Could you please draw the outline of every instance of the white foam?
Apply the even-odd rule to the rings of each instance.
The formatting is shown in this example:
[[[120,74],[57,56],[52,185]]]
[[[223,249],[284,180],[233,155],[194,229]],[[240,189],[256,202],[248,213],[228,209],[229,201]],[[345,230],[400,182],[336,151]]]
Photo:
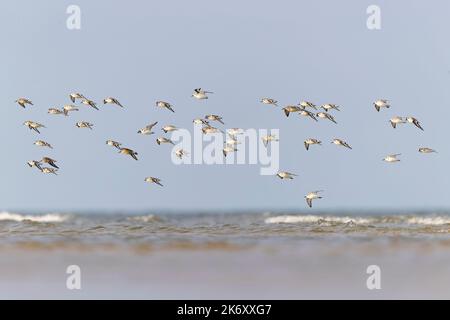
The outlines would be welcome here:
[[[159,220],[158,217],[155,216],[151,214],[149,215],[139,216],[129,217],[128,220],[138,221],[141,222],[147,223],[157,221]]]
[[[373,222],[373,219],[368,218],[352,217],[323,216],[311,215],[284,215],[272,217],[265,219],[265,223],[317,223],[320,221],[333,222],[344,223],[348,223],[352,221],[358,224],[367,224]]]
[[[439,225],[450,224],[450,217],[436,216],[432,217],[411,217],[407,219],[407,223],[411,224],[430,225]]]
[[[49,214],[37,215],[24,215],[15,213],[5,212],[0,212],[0,221],[15,221],[19,222],[23,221],[44,222],[42,223],[51,222],[61,222],[67,219],[67,216],[65,216],[58,214],[53,213]]]

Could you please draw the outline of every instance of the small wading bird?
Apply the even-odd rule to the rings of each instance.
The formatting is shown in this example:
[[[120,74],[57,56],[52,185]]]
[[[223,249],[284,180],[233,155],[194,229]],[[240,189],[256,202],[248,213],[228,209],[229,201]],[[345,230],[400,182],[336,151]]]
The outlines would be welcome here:
[[[172,125],[168,125],[164,126],[161,130],[165,132],[164,133],[172,132],[178,130],[178,128],[176,126]]]
[[[55,164],[56,161],[57,163],[57,161],[51,158],[47,157],[43,157],[40,162],[49,164],[51,166],[58,169],[60,168]]]
[[[324,112],[320,112],[316,114],[317,117],[323,119],[327,119],[331,121],[336,124],[337,124],[337,123],[334,118],[334,117],[329,114],[329,113]]]
[[[226,157],[229,153],[236,152],[239,150],[233,146],[229,145],[225,143],[224,148],[222,150],[224,156]]]
[[[416,118],[412,117],[406,117],[406,121],[409,123],[413,124],[418,128],[423,131],[425,130],[421,127],[421,126],[419,121]]]
[[[193,120],[193,123],[199,125],[204,125],[208,126],[211,124],[208,121],[200,118],[197,118]]]
[[[170,103],[163,101],[156,101],[155,105],[160,108],[164,108],[169,110],[174,113],[175,112]]]
[[[263,98],[259,101],[264,104],[278,106],[277,104],[279,102],[275,100],[270,98]]]
[[[315,145],[313,144],[321,145],[322,142],[320,140],[312,138],[311,138],[304,140],[304,145],[307,151],[308,150],[309,150],[310,145]]]
[[[34,143],[34,145],[43,147],[47,147],[53,149],[53,148],[49,143],[42,140],[36,140]]]
[[[53,174],[57,175],[57,173],[58,169],[47,167],[43,167],[45,168],[42,168],[41,172],[47,174]]]
[[[32,168],[32,167],[36,167],[37,169],[42,170],[41,163],[40,161],[34,160],[29,160],[31,161],[27,161],[28,166]]]
[[[76,127],[81,128],[88,128],[92,130],[93,124],[89,123],[90,122],[80,121],[82,122],[77,122],[75,125]]]
[[[217,115],[207,115],[206,114],[205,119],[211,121],[216,121],[222,124],[224,124],[224,123],[221,116]]]
[[[302,101],[298,104],[303,108],[301,109],[311,108],[315,110],[317,110],[317,108],[315,104],[311,102],[307,101]]]
[[[120,106],[122,109],[123,107],[123,106],[116,98],[110,97],[106,97],[108,98],[103,99],[103,104],[114,104]]]
[[[335,104],[325,104],[320,107],[324,110],[326,111],[324,112],[328,112],[333,109],[339,111],[340,111],[339,106]]]
[[[153,126],[154,128],[158,122],[157,121],[153,123],[152,123],[137,131],[137,133],[144,135],[150,135],[155,133],[152,130]]]
[[[64,114],[64,111],[60,110],[57,108],[49,108],[48,110],[48,114],[57,115]]]
[[[390,105],[388,100],[382,99],[378,99],[380,100],[376,100],[373,104],[375,108],[378,112],[382,109],[380,108],[390,108]]]
[[[352,147],[346,142],[340,139],[334,139],[330,142],[336,145],[342,146],[348,148],[348,149],[352,149]]]
[[[316,199],[322,199],[321,195],[320,197],[319,194],[319,193],[324,191],[320,190],[317,190],[319,191],[315,191],[309,192],[306,196],[305,194],[305,199],[309,207],[312,208],[312,201]]]
[[[422,147],[417,150],[421,153],[426,153],[424,154],[431,153],[436,153],[438,152],[433,149],[426,147]]]
[[[186,151],[182,149],[178,149],[175,151],[175,155],[180,159],[184,158],[182,157],[187,155],[190,154]]]
[[[281,171],[276,174],[279,178],[283,180],[284,179],[291,179],[291,180],[295,178],[293,177],[298,175],[296,174],[284,171]]]
[[[397,157],[401,155],[402,154],[390,154],[392,155],[387,155],[386,157],[382,159],[383,161],[391,163],[398,162],[400,161]]]
[[[64,106],[63,107],[63,112],[67,117],[69,113],[69,112],[78,111],[80,110],[76,107],[72,105],[66,105]]]
[[[156,184],[162,187],[163,185],[161,183],[161,179],[153,177],[146,177],[144,180],[145,182],[152,183]]]
[[[19,104],[22,108],[26,108],[26,104],[33,105],[32,101],[26,98],[20,98],[15,101],[15,102]]]
[[[314,120],[317,121],[318,121],[314,113],[311,112],[307,110],[303,109],[299,111],[299,115],[302,116],[309,117]]]
[[[289,118],[290,113],[297,112],[301,111],[303,109],[297,106],[293,106],[289,105],[290,106],[287,106],[282,109],[284,112],[287,118],[288,116]]]
[[[97,110],[99,110],[95,102],[86,98],[85,98],[80,102],[83,104],[91,107]]]
[[[138,160],[137,155],[139,154],[131,149],[127,148],[120,148],[119,151],[120,154],[123,154],[131,156],[133,159]]]
[[[74,102],[75,104],[76,99],[86,99],[82,94],[78,93],[73,93],[69,94],[69,97],[73,104]]]
[[[263,143],[266,148],[268,146],[270,142],[275,141],[273,142],[277,142],[280,140],[274,135],[266,135],[262,137],[261,138]]]
[[[191,96],[199,100],[208,99],[208,95],[206,94],[213,94],[213,92],[209,91],[202,90],[202,88],[196,88],[192,94]]]
[[[120,150],[122,148],[120,147],[122,144],[116,141],[112,140],[107,140],[106,143],[107,145],[112,146]]]
[[[391,125],[394,129],[396,128],[398,124],[402,124],[407,122],[403,119],[403,118],[399,116],[394,116],[396,117],[391,118],[389,121]]]
[[[163,143],[169,143],[173,145],[175,145],[173,141],[167,138],[163,137],[158,137],[156,140],[157,144],[160,145]]]
[[[33,130],[37,132],[38,133],[40,133],[39,128],[45,128],[45,126],[39,123],[32,121],[26,121],[22,124],[26,126],[31,130]]]
[[[205,134],[209,134],[214,133],[223,132],[217,128],[213,127],[209,125],[207,126],[202,128],[202,132]]]

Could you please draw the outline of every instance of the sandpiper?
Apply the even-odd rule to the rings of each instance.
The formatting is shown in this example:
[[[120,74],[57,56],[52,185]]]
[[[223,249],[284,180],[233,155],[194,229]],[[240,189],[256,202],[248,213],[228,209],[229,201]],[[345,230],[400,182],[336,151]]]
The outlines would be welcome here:
[[[305,197],[307,203],[310,208],[312,208],[312,201],[316,199],[322,199],[322,197],[317,194],[323,191],[321,190],[317,190],[319,191],[313,191],[308,193]]]
[[[36,140],[34,143],[34,145],[43,147],[47,147],[53,149],[53,148],[49,143],[42,140]]]
[[[163,108],[165,108],[171,111],[171,112],[175,112],[170,103],[163,101],[156,101],[155,105],[158,107]]]
[[[41,163],[40,161],[34,160],[29,160],[31,161],[27,161],[28,166],[31,167],[35,167],[40,170],[42,170]]]
[[[42,173],[47,174],[53,174],[57,175],[57,173],[58,169],[47,167],[43,167],[41,170]]]
[[[26,98],[20,98],[15,101],[15,102],[19,104],[21,107],[26,108],[26,104],[33,105],[32,101]]]
[[[203,126],[202,131],[205,134],[207,134],[221,132],[223,132],[217,128],[213,127],[209,125],[204,127]]]
[[[310,145],[312,145],[316,144],[321,145],[322,142],[320,140],[312,138],[311,138],[304,140],[304,145],[307,151],[308,150],[309,150]]]
[[[182,157],[189,154],[188,152],[182,149],[178,149],[175,151],[175,155],[180,159],[182,159]]]
[[[84,99],[81,102],[82,104],[90,106],[95,109],[98,110],[99,110],[95,102],[86,98],[82,98]]]
[[[294,176],[297,176],[297,174],[292,173],[284,171],[281,171],[276,174],[279,178],[283,180],[284,179],[294,179]]]
[[[324,104],[320,107],[327,112],[328,112],[333,109],[339,111],[340,111],[339,106],[335,104],[331,104],[327,103],[328,104]]]
[[[204,125],[208,126],[210,125],[208,121],[200,118],[197,118],[193,120],[193,123],[199,125]]]
[[[299,111],[299,115],[302,116],[309,117],[316,121],[318,121],[314,113],[313,113],[307,110],[303,109]]]
[[[406,117],[406,121],[413,124],[418,128],[423,131],[424,131],[424,130],[420,124],[420,123],[416,118],[409,116],[410,117]]]
[[[226,139],[225,144],[230,146],[234,146],[237,145],[242,143],[238,141],[237,136],[231,135],[229,135],[229,139]]]
[[[169,143],[173,145],[174,145],[174,142],[171,140],[167,138],[163,137],[158,137],[156,140],[157,144],[160,145],[163,143]]]
[[[172,125],[168,125],[164,126],[161,130],[165,132],[165,133],[172,132],[178,130],[178,128],[176,126]]]
[[[145,182],[154,183],[162,187],[163,185],[159,182],[161,182],[161,179],[154,177],[146,177],[144,180]]]
[[[73,104],[74,102],[75,104],[76,99],[86,99],[82,94],[78,93],[73,93],[69,94],[69,97]]]
[[[152,123],[137,131],[137,133],[145,135],[149,135],[154,134],[154,131],[153,133],[152,128],[159,122],[155,121],[157,122]]]
[[[402,123],[406,123],[406,122],[403,118],[399,116],[394,116],[396,117],[391,118],[389,121],[393,128],[395,129],[397,125]]]
[[[382,99],[377,99],[373,104],[376,110],[379,112],[381,108],[390,108],[390,105],[388,100]]]
[[[289,118],[289,114],[294,112],[298,112],[302,110],[303,109],[297,106],[287,105],[289,106],[287,106],[282,109],[284,112],[287,118],[288,116]]]
[[[320,112],[316,114],[317,117],[323,119],[327,119],[333,122],[333,123],[337,124],[337,123],[334,118],[334,117],[329,114],[330,113],[324,112]]]
[[[221,123],[221,124],[225,124],[224,123],[221,116],[217,115],[212,115],[212,114],[210,115],[206,115],[205,118],[207,120],[213,121],[217,121]]]
[[[39,123],[32,121],[26,121],[22,124],[26,126],[31,130],[33,130],[37,132],[38,133],[40,133],[39,128],[45,128],[45,126]]]
[[[417,150],[421,153],[437,153],[437,151],[431,148],[426,147],[422,147]]]
[[[138,153],[131,149],[127,148],[120,148],[119,151],[120,154],[130,155],[133,159],[138,160],[137,156],[138,154]]]
[[[107,145],[112,146],[120,150],[122,148],[120,147],[122,144],[116,141],[112,140],[107,140],[106,143]]]
[[[70,105],[64,105],[63,108],[63,112],[66,116],[70,113],[69,112],[75,111],[79,111],[79,110],[76,106]]]
[[[90,122],[80,121],[82,122],[77,122],[75,125],[76,127],[81,128],[88,128],[92,130],[93,124],[89,123]]]
[[[348,143],[343,140],[335,138],[335,139],[332,140],[331,143],[345,147],[349,149],[353,149],[352,148]]]
[[[301,109],[311,108],[315,110],[317,110],[317,108],[315,104],[311,102],[307,101],[302,101],[298,104],[303,108]]]
[[[57,108],[49,108],[48,110],[48,114],[58,115],[63,114],[64,114],[64,110],[61,110]]]
[[[191,96],[199,100],[206,99],[208,99],[208,95],[206,94],[212,94],[213,92],[202,90],[202,88],[196,88]]]
[[[264,135],[266,136],[262,136],[261,138],[264,145],[265,146],[267,147],[270,142],[274,141],[276,142],[280,140],[274,135]]]
[[[233,137],[240,134],[243,134],[243,129],[241,128],[232,128],[227,130],[228,135]]]
[[[277,103],[278,101],[275,100],[270,98],[263,98],[259,101],[264,104],[278,106]]]
[[[103,104],[115,104],[123,108],[123,106],[116,98],[110,97],[106,97],[108,98],[103,99]]]
[[[57,163],[57,161],[51,158],[47,157],[43,157],[40,162],[46,163],[55,168],[59,169],[59,168],[55,163],[56,161]]]
[[[239,150],[233,146],[231,146],[227,144],[226,143],[223,149],[222,148],[223,154],[225,157],[229,154],[227,153],[236,152]]]
[[[402,154],[390,154],[392,155],[387,155],[384,159],[383,157],[383,161],[391,163],[395,162],[399,162],[400,161],[397,157],[401,155]]]

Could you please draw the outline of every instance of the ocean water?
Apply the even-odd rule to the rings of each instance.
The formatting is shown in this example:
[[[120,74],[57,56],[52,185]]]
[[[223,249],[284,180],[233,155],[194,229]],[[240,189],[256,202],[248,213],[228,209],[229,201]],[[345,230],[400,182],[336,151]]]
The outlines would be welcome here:
[[[234,298],[450,298],[450,214],[440,213],[400,214],[363,214],[322,214],[318,215],[283,213],[174,214],[116,215],[107,214],[89,215],[51,213],[31,215],[7,212],[0,212],[0,298]],[[83,290],[69,290],[65,287],[66,267],[73,264],[79,265],[83,273]],[[382,286],[380,290],[369,290],[366,285],[367,269],[371,264],[379,266],[382,273]]]

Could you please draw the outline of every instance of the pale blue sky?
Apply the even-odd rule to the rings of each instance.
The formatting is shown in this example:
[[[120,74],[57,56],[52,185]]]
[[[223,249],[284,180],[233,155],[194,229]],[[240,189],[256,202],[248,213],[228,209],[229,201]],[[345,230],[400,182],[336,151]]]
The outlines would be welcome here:
[[[450,113],[450,46],[448,38],[450,3],[418,1],[268,1],[30,1],[1,2],[0,32],[2,36],[0,85],[1,91],[2,182],[0,186],[0,210],[93,210],[212,209],[298,209],[311,213],[321,209],[358,208],[446,208],[450,206],[448,170],[449,157],[448,120]],[[190,128],[192,119],[209,113],[222,114],[227,127],[280,128],[280,168],[300,174],[294,181],[281,181],[274,177],[259,175],[259,166],[174,166],[170,160],[170,146],[156,146],[155,138],[136,135],[137,129],[152,121]],[[332,102],[340,105],[343,111],[334,113],[339,125],[295,117],[286,118],[281,111],[260,104],[259,99],[264,96],[276,98],[282,106],[308,100],[318,103]],[[97,112],[85,108],[67,118],[47,115],[47,108],[68,104],[68,93],[78,91],[99,102],[106,96],[116,96],[125,106],[124,110],[108,106]],[[59,176],[44,175],[26,166],[26,161],[44,156],[56,158],[61,167]],[[82,13],[82,28],[78,32],[66,29],[66,7],[71,4],[80,5]],[[373,32],[366,28],[366,7],[375,3],[381,7],[382,30]],[[424,133],[409,124],[393,131],[387,120],[394,115],[418,117],[425,129]],[[115,139],[136,150],[140,156],[138,163],[118,153],[104,144],[107,138]],[[307,210],[303,197],[306,191],[324,189],[324,199],[317,202],[316,209]],[[206,103],[194,100],[189,96],[196,86],[216,92]],[[392,109],[376,113],[371,103],[378,98],[391,99]],[[306,152],[302,143],[308,136],[324,140],[324,146]],[[27,119],[46,124],[39,136],[21,125]],[[328,143],[334,136],[347,140],[355,149],[349,152]],[[176,114],[156,109],[154,102],[159,99],[173,102]],[[402,153],[402,163],[390,165],[380,161],[387,153]],[[13,102],[20,96],[29,97],[36,106],[23,110]],[[161,177],[165,188],[146,185],[143,180],[148,175]],[[76,129],[73,124],[81,119],[94,123],[94,131]],[[39,137],[54,145],[54,150],[40,149],[32,144]],[[437,155],[422,155],[417,152],[418,146],[429,146],[440,151]]]

